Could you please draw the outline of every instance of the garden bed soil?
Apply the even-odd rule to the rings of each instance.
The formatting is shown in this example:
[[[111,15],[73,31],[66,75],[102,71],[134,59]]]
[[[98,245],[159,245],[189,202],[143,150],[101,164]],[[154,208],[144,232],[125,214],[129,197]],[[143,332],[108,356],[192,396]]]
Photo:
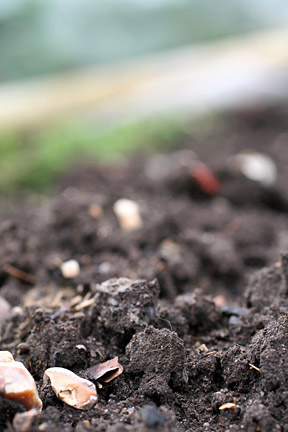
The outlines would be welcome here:
[[[288,431],[288,267],[288,216],[288,129],[288,109],[281,107],[238,112],[226,116],[219,126],[196,138],[187,134],[175,146],[175,150],[167,155],[135,156],[112,167],[97,167],[87,164],[78,164],[59,179],[52,196],[35,201],[28,197],[8,209],[2,208],[0,255],[0,286],[1,350],[9,350],[16,360],[23,362],[35,379],[43,405],[43,412],[29,427],[30,431],[65,432],[199,431],[262,432]],[[43,373],[48,367],[61,366],[87,378],[87,368],[117,356],[125,371],[111,382],[98,386],[99,402],[89,411],[75,410],[58,399],[48,384],[43,382]],[[246,149],[263,153],[271,157],[277,168],[277,180],[269,185],[249,179],[231,165],[231,157]],[[112,208],[118,198],[130,198],[139,204],[143,227],[129,232],[122,230]],[[15,413],[24,410],[20,404],[0,398],[0,431],[13,431],[12,421]],[[64,279],[59,265],[70,258],[80,263],[80,274],[72,279]],[[193,174],[203,163],[206,169],[204,176]]]

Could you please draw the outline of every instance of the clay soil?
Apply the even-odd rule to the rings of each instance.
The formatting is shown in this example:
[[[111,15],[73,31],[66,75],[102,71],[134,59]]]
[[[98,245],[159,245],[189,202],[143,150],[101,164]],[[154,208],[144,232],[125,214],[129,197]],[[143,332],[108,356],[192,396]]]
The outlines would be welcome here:
[[[218,125],[194,139],[192,134],[184,135],[173,151],[163,156],[135,156],[112,167],[98,167],[78,164],[58,180],[52,196],[35,200],[23,197],[10,208],[2,208],[0,255],[0,298],[5,299],[11,307],[1,324],[1,350],[11,350],[15,359],[24,363],[35,379],[43,405],[42,415],[29,427],[30,431],[65,432],[199,431],[262,432],[288,431],[288,246],[288,109],[282,107],[239,112],[228,115]],[[67,368],[83,377],[87,377],[87,368],[116,356],[124,367],[124,372],[109,384],[97,383],[99,400],[93,409],[81,412],[62,403],[43,380],[45,368],[56,366]],[[247,178],[231,165],[231,157],[248,148],[270,156],[278,168],[276,182],[269,186]],[[129,232],[123,231],[113,211],[113,205],[118,198],[128,198],[138,202],[143,220],[142,228]],[[23,407],[0,396],[0,430],[12,432],[13,415]],[[60,272],[60,263],[70,259],[78,260],[81,270],[75,279],[65,279]],[[220,186],[206,177],[192,176],[201,161],[213,172]],[[227,409],[219,409],[226,403],[234,404]]]

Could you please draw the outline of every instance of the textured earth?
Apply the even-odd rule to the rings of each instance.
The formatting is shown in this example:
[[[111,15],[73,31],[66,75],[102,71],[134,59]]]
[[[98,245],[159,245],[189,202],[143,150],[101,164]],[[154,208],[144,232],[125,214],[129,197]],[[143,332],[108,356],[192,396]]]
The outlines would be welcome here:
[[[218,125],[194,136],[192,132],[182,137],[170,154],[135,156],[115,166],[101,167],[79,163],[58,179],[50,197],[22,195],[9,206],[2,205],[0,227],[0,306],[1,350],[8,350],[29,369],[35,380],[43,405],[42,414],[29,425],[28,431],[66,432],[199,431],[261,432],[288,431],[288,223],[288,111],[285,106],[235,112],[224,117]],[[48,367],[61,366],[87,378],[87,368],[117,356],[125,371],[109,383],[98,384],[99,402],[89,411],[79,411],[62,403],[43,379],[43,373]],[[275,178],[272,183],[267,168],[260,180],[249,178],[235,162],[239,153],[247,150],[261,152],[269,157],[275,168]],[[141,227],[132,231],[123,230],[113,210],[114,203],[122,197],[138,202],[143,223]],[[0,397],[0,431],[18,431],[12,424],[15,413],[23,411],[23,405]],[[60,264],[71,259],[77,260],[80,266],[80,274],[72,279],[63,278]]]

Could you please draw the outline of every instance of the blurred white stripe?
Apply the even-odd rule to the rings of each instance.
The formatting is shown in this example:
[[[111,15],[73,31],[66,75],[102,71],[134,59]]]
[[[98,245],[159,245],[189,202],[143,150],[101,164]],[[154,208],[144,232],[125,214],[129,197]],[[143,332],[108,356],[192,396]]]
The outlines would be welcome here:
[[[270,99],[286,98],[288,94],[288,30],[274,31],[206,45],[176,50],[143,60],[128,63],[108,69],[87,69],[70,74],[0,87],[0,128],[16,128],[37,127],[48,122],[53,122],[74,115],[85,114],[94,118],[119,121],[164,112],[185,110],[197,114],[213,109]]]

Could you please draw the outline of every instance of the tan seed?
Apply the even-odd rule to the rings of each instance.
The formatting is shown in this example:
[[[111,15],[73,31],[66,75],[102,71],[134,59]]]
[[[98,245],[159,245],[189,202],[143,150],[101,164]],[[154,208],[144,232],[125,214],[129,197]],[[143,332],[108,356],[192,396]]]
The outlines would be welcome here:
[[[50,381],[53,390],[58,398],[68,405],[80,410],[88,410],[94,406],[98,399],[97,393],[95,385],[91,382],[78,376],[65,368],[57,367],[46,369],[44,376],[44,382]]]

